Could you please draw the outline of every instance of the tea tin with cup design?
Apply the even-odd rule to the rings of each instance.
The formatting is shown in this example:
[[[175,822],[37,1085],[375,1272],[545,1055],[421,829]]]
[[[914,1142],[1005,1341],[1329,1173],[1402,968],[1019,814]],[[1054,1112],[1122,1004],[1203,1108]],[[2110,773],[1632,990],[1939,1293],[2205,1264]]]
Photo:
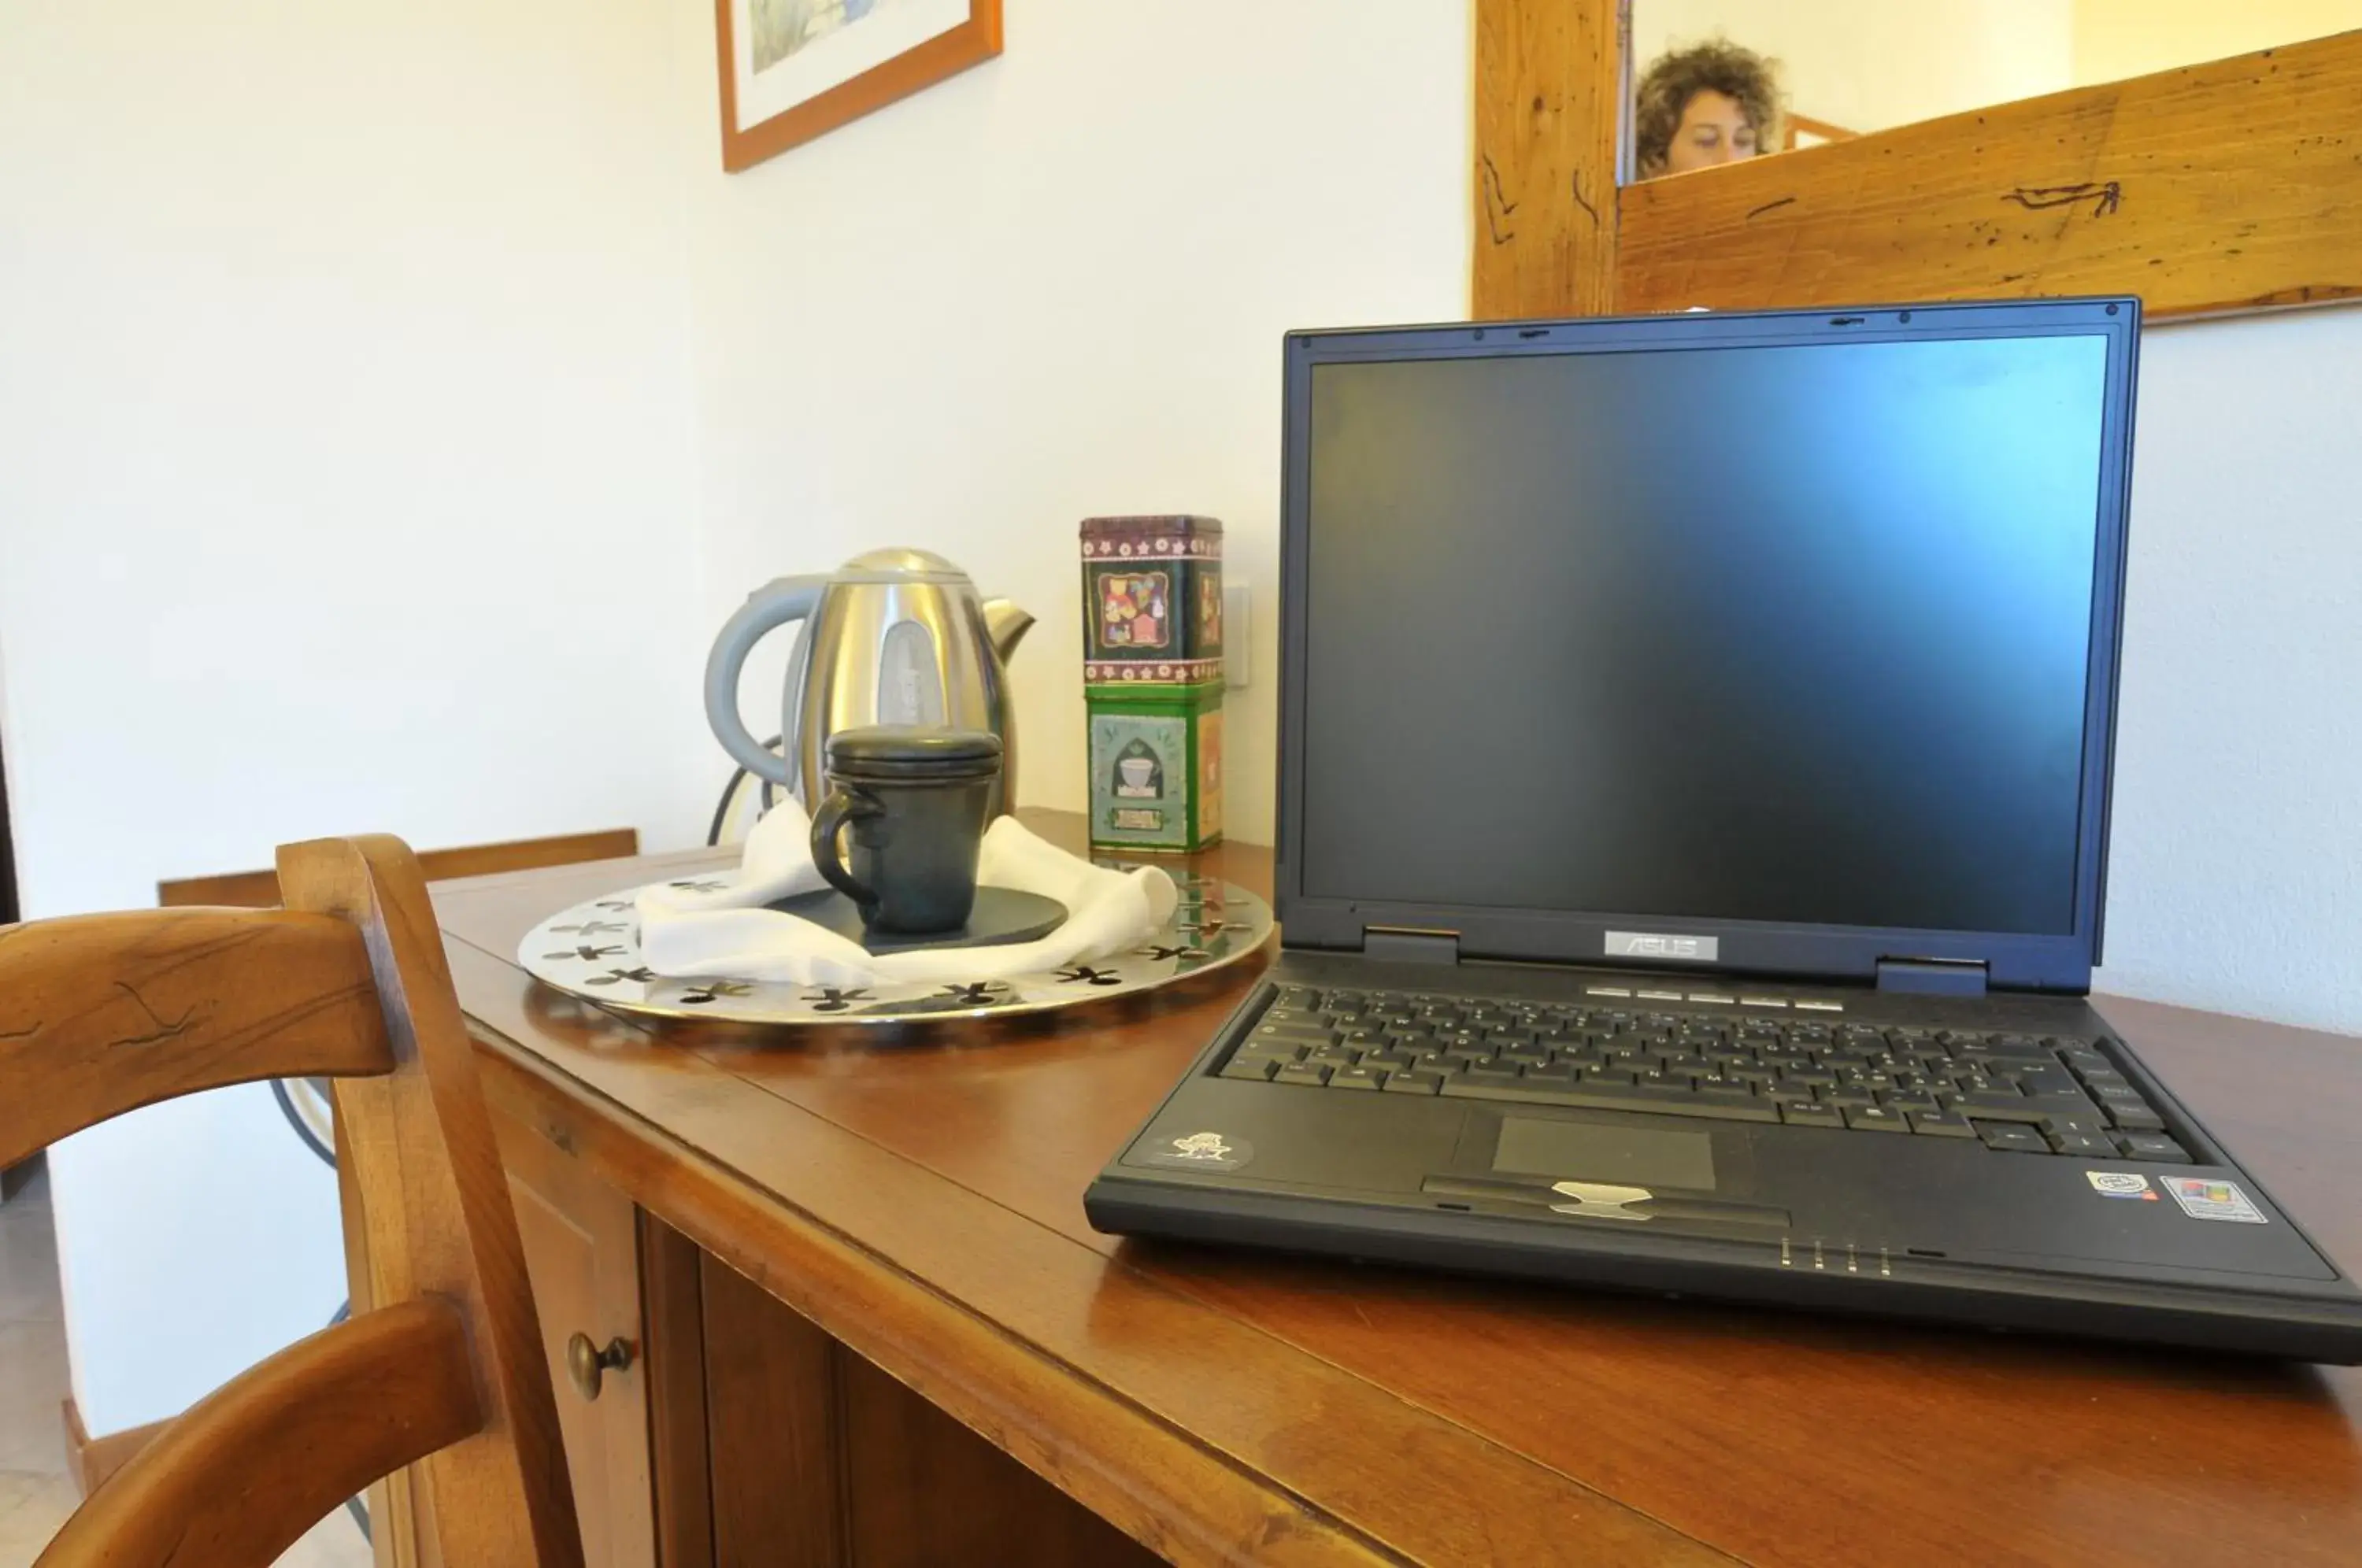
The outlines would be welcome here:
[[[1093,517],[1081,523],[1091,845],[1094,848],[1187,852],[1205,847],[1221,838],[1222,754],[1222,525],[1212,518],[1187,515]]]

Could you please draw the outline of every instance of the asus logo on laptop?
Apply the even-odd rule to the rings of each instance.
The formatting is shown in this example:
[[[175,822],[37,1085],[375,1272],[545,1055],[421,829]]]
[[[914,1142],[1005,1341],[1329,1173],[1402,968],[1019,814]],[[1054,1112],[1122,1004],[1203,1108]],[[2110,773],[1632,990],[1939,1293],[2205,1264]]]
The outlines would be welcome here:
[[[1718,937],[1631,933],[1612,931],[1606,933],[1606,954],[1610,956],[1631,956],[1685,960],[1699,962],[1718,962]]]

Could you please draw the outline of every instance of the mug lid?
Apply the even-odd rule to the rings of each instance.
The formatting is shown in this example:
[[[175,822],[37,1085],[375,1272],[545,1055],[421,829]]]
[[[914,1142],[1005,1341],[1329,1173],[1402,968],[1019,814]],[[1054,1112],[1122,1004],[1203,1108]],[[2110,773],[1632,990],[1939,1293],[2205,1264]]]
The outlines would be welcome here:
[[[825,748],[828,771],[863,778],[957,779],[991,777],[999,772],[1003,756],[1003,742],[990,732],[914,725],[872,725],[842,730],[829,736]]]

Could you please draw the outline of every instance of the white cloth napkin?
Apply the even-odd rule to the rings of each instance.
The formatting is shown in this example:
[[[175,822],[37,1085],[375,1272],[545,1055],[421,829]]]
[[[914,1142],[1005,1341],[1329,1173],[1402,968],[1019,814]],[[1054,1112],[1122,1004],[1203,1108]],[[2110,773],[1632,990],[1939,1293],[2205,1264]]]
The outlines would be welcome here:
[[[1039,894],[1065,903],[1071,915],[1054,933],[1029,943],[972,948],[917,950],[878,955],[803,918],[764,908],[767,903],[826,886],[809,852],[809,816],[790,796],[777,803],[748,834],[739,870],[646,888],[637,894],[642,961],[658,975],[843,987],[993,981],[1104,956],[1141,941],[1166,923],[1177,904],[1177,891],[1166,872],[1153,867],[1122,873],[1098,867],[1051,845],[1006,815],[991,823],[982,840],[978,882]]]

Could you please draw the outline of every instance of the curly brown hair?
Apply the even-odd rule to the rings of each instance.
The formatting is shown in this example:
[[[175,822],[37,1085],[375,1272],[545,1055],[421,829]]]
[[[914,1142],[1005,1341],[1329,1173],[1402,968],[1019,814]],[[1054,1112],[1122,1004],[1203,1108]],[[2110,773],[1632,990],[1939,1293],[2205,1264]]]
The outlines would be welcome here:
[[[1635,151],[1639,171],[1644,179],[1662,172],[1670,156],[1672,140],[1690,103],[1700,92],[1718,92],[1735,100],[1757,134],[1759,149],[1773,146],[1780,128],[1781,110],[1774,62],[1759,54],[1720,38],[1664,54],[1652,63],[1638,86],[1635,106]]]

